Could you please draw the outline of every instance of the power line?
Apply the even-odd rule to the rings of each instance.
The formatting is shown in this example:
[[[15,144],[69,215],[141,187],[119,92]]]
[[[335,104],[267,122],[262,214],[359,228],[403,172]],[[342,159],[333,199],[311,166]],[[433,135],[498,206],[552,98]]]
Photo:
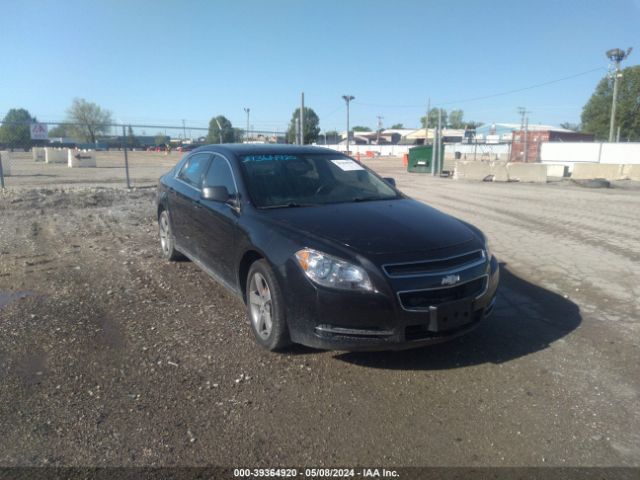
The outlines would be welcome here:
[[[524,87],[515,89],[493,94],[456,100],[451,100],[444,102],[435,102],[439,106],[449,105],[488,99],[520,92],[537,88],[568,80],[589,74],[597,71],[606,70],[604,67],[598,67],[589,70],[564,77]],[[359,105],[383,108],[424,108],[424,104],[389,105],[358,102],[353,102]]]

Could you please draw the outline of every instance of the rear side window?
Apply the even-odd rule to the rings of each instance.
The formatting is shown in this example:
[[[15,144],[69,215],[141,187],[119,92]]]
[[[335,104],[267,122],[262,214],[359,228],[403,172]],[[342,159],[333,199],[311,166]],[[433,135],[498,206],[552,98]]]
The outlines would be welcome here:
[[[210,157],[210,153],[203,153],[199,154],[196,154],[190,157],[183,167],[178,175],[178,178],[188,184],[198,189],[201,189],[205,171]]]
[[[217,155],[215,155],[206,176],[206,185],[211,187],[214,186],[225,186],[231,196],[237,193],[233,175],[228,162],[223,158]]]

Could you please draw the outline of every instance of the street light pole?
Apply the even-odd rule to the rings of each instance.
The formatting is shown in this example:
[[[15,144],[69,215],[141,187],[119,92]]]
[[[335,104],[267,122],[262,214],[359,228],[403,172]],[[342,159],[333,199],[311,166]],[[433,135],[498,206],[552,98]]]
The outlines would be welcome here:
[[[618,84],[619,78],[623,76],[619,71],[619,62],[616,62],[616,68],[614,72],[614,78],[613,95],[611,112],[610,123],[609,142],[613,142],[614,136],[615,120],[616,108],[618,89]]]
[[[305,124],[305,119],[304,112],[305,114],[304,97],[304,92],[302,92],[301,95],[301,100],[300,117],[299,115],[300,123],[300,131],[299,144],[303,146],[305,142],[304,138]]]
[[[350,133],[349,119],[350,111],[349,105],[350,107],[350,101],[354,100],[355,98],[354,96],[350,95],[344,95],[341,97],[345,100],[347,109],[347,131],[346,133],[347,137],[346,144],[347,150],[347,154],[349,151],[350,137],[349,133]]]
[[[220,123],[217,118],[218,117],[214,117],[214,119],[216,122],[219,129],[219,143],[221,144],[223,143],[222,138],[222,128]]]
[[[611,61],[615,63],[615,69],[613,73],[614,79],[613,94],[611,114],[610,123],[609,142],[613,142],[614,138],[616,105],[618,90],[618,82],[622,75],[620,71],[620,64],[631,52],[632,48],[630,48],[625,52],[617,48],[606,51],[606,55]]]
[[[249,124],[250,108],[245,107],[244,110],[247,116],[247,123],[245,137],[247,142],[248,142],[249,136]]]

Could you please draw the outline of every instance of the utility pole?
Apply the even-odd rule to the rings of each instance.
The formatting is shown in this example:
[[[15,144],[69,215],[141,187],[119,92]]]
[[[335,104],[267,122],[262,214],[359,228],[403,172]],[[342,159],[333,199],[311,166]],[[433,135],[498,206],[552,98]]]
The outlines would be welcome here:
[[[628,48],[626,52],[616,48],[617,49],[611,49],[606,52],[607,57],[613,62],[615,63],[615,68],[612,74],[614,79],[613,94],[611,114],[610,123],[609,142],[613,142],[614,136],[614,129],[618,86],[619,78],[622,78],[622,74],[620,70],[620,65],[621,61],[628,57],[632,50],[632,48]]]
[[[379,146],[380,142],[380,131],[381,133],[383,123],[382,120],[385,117],[379,116],[377,116],[377,139],[376,141]]]
[[[426,146],[428,142],[428,138],[429,118],[429,113],[431,108],[430,105],[430,98],[428,98],[427,111],[426,110],[425,125],[425,138],[424,145]]]
[[[304,115],[305,108],[304,103],[304,92],[301,93],[301,97],[300,120],[300,138],[299,145],[303,145],[305,144],[304,133],[305,120]]]
[[[527,155],[526,151],[527,149],[528,137],[527,139],[528,134],[527,130],[528,124],[528,119],[527,114],[532,112],[523,107],[517,107],[518,114],[521,116],[521,126],[520,130],[523,134],[524,138],[523,140],[524,144],[524,150],[523,154],[524,156],[524,162],[526,162]]]
[[[182,119],[183,131],[183,140],[186,140],[186,132],[185,123],[185,119]]]
[[[437,150],[436,159],[437,165],[436,174],[439,175],[442,170],[442,155],[441,151],[442,147],[442,109],[438,107],[438,132],[436,137],[437,141],[435,142]]]
[[[355,97],[351,95],[344,95],[341,97],[345,100],[347,109],[347,137],[346,144],[347,152],[349,152],[350,137],[350,133],[349,128],[350,128],[349,123],[350,107],[349,109],[350,103],[351,101],[355,99]]]
[[[246,139],[245,142],[248,142],[249,138],[249,124],[250,112],[250,108],[245,107],[244,110],[247,116],[245,138]]]
[[[524,131],[524,162],[527,163],[528,161],[528,125],[529,121],[528,116],[525,118]]]
[[[527,114],[525,107],[517,107],[518,114],[521,116],[521,121],[520,128],[521,132],[524,128],[524,123],[526,112]]]
[[[428,144],[429,120],[429,113],[431,109],[430,98],[428,98],[425,120],[425,135],[424,146],[426,147]],[[434,176],[435,174],[435,162],[436,158],[435,153],[435,134],[434,137],[434,141],[432,145],[431,171],[431,175]]]

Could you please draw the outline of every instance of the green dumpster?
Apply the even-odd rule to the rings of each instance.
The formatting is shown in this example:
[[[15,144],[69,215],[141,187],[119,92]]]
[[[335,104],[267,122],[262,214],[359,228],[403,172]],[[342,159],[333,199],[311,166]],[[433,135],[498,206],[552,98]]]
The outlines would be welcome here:
[[[433,150],[433,145],[422,145],[424,146],[419,146],[409,149],[409,154],[407,170],[408,172],[421,173],[431,173],[431,169]],[[444,152],[442,148],[442,155]]]

